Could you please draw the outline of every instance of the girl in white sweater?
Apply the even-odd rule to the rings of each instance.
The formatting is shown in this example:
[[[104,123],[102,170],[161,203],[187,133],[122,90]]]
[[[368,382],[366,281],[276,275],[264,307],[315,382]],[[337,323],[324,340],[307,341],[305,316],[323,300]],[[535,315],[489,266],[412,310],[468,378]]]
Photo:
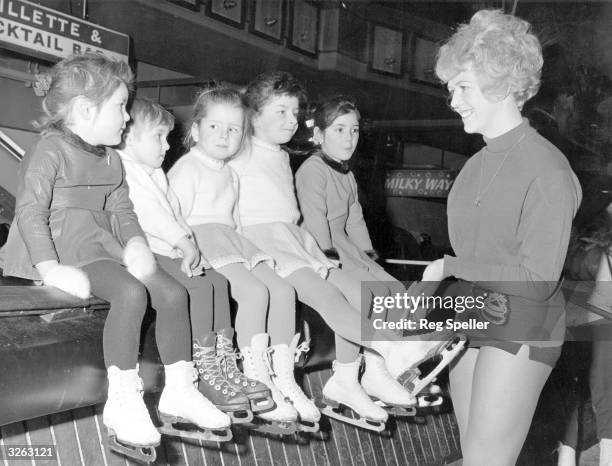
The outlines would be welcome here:
[[[241,235],[237,203],[239,186],[236,174],[226,162],[240,150],[244,135],[245,115],[240,93],[228,88],[214,88],[202,91],[195,102],[192,123],[187,140],[190,151],[175,163],[169,174],[170,185],[176,193],[187,222],[193,230],[200,249],[210,264],[230,281],[231,294],[238,304],[235,326],[238,344],[244,357],[244,370],[247,375],[264,383],[271,388],[277,407],[273,411],[262,414],[262,418],[284,433],[294,428],[299,415],[299,427],[305,430],[318,430],[319,411],[295,383],[293,374],[295,353],[300,351],[298,345],[299,335],[295,337],[295,292],[291,286],[275,274],[273,268],[274,260]],[[270,337],[272,346],[271,357],[275,372],[269,375],[265,359],[269,356],[265,351],[270,345]],[[285,398],[289,398],[293,404],[286,403]]]

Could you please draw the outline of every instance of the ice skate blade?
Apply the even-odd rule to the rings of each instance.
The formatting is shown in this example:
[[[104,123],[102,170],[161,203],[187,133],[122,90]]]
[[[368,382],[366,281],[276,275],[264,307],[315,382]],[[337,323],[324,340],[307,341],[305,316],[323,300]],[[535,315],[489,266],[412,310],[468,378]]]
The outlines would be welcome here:
[[[380,400],[373,399],[374,403],[382,408],[391,416],[399,418],[404,418],[413,417],[417,415],[417,410],[415,406],[395,406],[386,404]]]
[[[260,433],[267,434],[279,435],[283,436],[288,435],[293,435],[298,429],[297,423],[294,421],[268,421],[254,416],[253,422],[247,425],[248,428]]]
[[[298,422],[297,426],[297,430],[303,432],[309,432],[314,433],[319,432],[320,428],[319,423],[316,421],[309,421],[300,419]]]
[[[243,424],[250,423],[253,419],[253,412],[250,410],[239,410],[237,411],[224,411],[230,418],[232,424]]]
[[[441,406],[444,402],[444,397],[441,395],[433,395],[430,394],[426,395],[420,395],[417,397],[418,403],[418,409],[431,408],[435,408]]]
[[[276,406],[276,404],[272,398],[270,393],[270,397],[262,397],[258,398],[250,399],[251,411],[254,413],[264,413],[273,410]]]
[[[160,433],[174,437],[178,437],[184,439],[198,440],[208,442],[225,442],[232,439],[233,435],[230,427],[220,428],[202,428],[196,425],[192,421],[177,416],[160,413],[159,418],[163,425],[158,428]]]
[[[453,338],[444,343],[441,347],[436,350],[436,354],[430,354],[427,358],[422,360],[421,363],[437,355],[441,358],[435,368],[430,371],[427,375],[421,378],[421,372],[417,367],[413,367],[403,372],[397,379],[400,384],[412,395],[415,396],[419,393],[436,378],[441,371],[453,361],[456,356],[462,351],[466,344],[466,336],[462,334],[456,334]]]
[[[107,428],[108,434],[108,441],[110,450],[127,457],[135,461],[145,464],[149,464],[155,462],[156,458],[156,447],[160,444],[159,442],[153,445],[132,445],[118,441],[114,430]]]
[[[342,413],[343,408],[349,410],[359,417],[359,414],[355,412],[349,407],[333,401],[331,400],[323,399],[320,409],[323,414],[338,421],[350,424],[360,428],[380,433],[384,432],[386,428],[385,422],[376,420],[370,420],[361,416],[357,419],[353,418]]]

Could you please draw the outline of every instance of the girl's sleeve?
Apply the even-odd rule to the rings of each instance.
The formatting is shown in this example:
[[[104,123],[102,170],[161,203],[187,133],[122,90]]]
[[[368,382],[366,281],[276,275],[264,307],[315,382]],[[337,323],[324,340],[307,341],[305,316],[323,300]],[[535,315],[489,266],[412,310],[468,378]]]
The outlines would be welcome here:
[[[138,217],[134,211],[134,207],[129,195],[129,190],[122,164],[120,163],[122,174],[122,179],[120,184],[108,197],[106,209],[113,213],[118,223],[119,229],[120,239],[123,245],[126,245],[131,238],[139,236],[145,238],[144,233],[138,221]],[[120,156],[115,154],[116,158]]]
[[[346,231],[351,241],[357,245],[362,251],[368,251],[373,249],[371,240],[363,214],[362,207],[358,198],[358,189],[356,181],[352,172],[350,175],[350,180],[351,186],[354,192],[354,202],[349,207],[349,212],[347,220]]]
[[[174,192],[179,202],[181,213],[186,220],[191,216],[194,206],[199,174],[197,169],[184,161],[178,161],[168,174],[168,180],[171,188]]]
[[[185,231],[179,223],[173,213],[168,211],[161,203],[157,193],[152,192],[143,186],[136,186],[129,177],[128,179],[130,186],[130,195],[136,213],[142,229],[149,235],[160,239],[172,247],[176,246],[179,240],[187,235],[189,230]],[[168,190],[168,202],[172,208],[173,201],[171,196],[174,195],[170,187]]]
[[[461,259],[445,255],[444,268],[446,273],[465,280],[475,282],[509,282],[505,285],[509,294],[528,295],[536,299],[547,299],[556,287],[561,274],[568,247],[572,222],[581,200],[581,190],[573,173],[567,170],[556,170],[532,181],[524,202],[520,223],[517,231],[521,245],[517,255],[518,263],[512,264],[484,263],[474,259]],[[516,293],[517,286],[521,289],[521,293]]]
[[[333,248],[329,223],[327,217],[326,176],[324,169],[317,164],[306,161],[296,173],[296,190],[299,204],[303,219],[303,225],[313,236],[322,250],[327,250]]]
[[[192,230],[182,213],[180,203],[176,194],[170,185],[168,185],[168,199],[175,216],[177,222],[182,229],[186,232],[191,235],[193,234]]]
[[[30,256],[33,265],[49,260],[58,260],[49,225],[50,209],[53,195],[53,191],[61,165],[61,157],[60,150],[47,141],[43,140],[25,155],[20,168],[15,210],[15,221]]]

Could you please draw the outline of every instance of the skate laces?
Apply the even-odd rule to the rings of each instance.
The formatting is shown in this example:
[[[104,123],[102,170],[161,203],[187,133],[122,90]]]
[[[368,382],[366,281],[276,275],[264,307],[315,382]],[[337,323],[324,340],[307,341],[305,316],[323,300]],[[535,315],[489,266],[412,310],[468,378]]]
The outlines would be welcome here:
[[[281,368],[277,371],[274,367],[274,359],[271,354],[276,350],[272,347],[266,351],[268,354],[266,361],[269,368],[271,377],[279,387],[285,396],[289,395],[289,400],[301,398],[310,401],[295,380],[294,375],[294,365],[291,356],[287,357],[287,362],[289,363],[285,369]],[[305,341],[295,349],[295,353],[298,357],[303,352],[309,350],[308,342]],[[276,381],[280,381],[279,385]],[[285,393],[286,391],[290,393]]]
[[[273,367],[272,356],[273,351],[274,353],[274,348],[270,347],[263,352],[262,356],[270,377],[275,377],[276,375]]]
[[[295,363],[299,362],[299,360],[302,354],[307,354],[310,350],[310,339],[306,339],[295,348],[295,354],[294,361]]]
[[[228,378],[232,380],[235,384],[239,384],[246,387],[250,384],[253,388],[256,384],[255,380],[250,380],[244,373],[239,370],[236,360],[242,359],[242,354],[237,349],[233,348],[233,344],[231,340],[219,334],[218,336],[217,350],[222,352],[220,356],[223,360],[224,367]]]
[[[221,368],[221,364],[223,363],[223,357],[214,353],[214,350],[205,351],[205,347],[199,347],[202,351],[194,353],[197,357],[196,364],[198,367],[197,372],[202,383],[206,383],[211,386],[214,386],[215,390],[221,390],[223,394],[235,395],[235,392],[227,380]],[[194,342],[194,348],[197,346]]]

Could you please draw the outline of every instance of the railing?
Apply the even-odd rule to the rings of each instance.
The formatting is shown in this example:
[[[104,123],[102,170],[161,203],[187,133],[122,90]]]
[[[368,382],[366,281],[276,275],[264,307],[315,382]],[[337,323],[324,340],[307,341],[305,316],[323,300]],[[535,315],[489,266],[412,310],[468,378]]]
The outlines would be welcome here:
[[[0,147],[4,149],[12,156],[19,161],[21,161],[25,153],[25,151],[14,141],[5,133],[0,129]]]

